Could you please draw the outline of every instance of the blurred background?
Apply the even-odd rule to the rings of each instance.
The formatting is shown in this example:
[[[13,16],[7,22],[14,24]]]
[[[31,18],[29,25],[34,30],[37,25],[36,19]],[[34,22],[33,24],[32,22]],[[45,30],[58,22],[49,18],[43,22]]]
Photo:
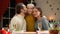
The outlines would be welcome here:
[[[48,19],[49,20],[53,21],[51,20],[60,22],[60,0],[0,0],[0,29],[3,27],[8,27],[11,19],[15,14],[15,7],[17,3],[24,3],[26,5],[30,3],[32,3],[36,6],[41,8],[44,16],[46,16]]]

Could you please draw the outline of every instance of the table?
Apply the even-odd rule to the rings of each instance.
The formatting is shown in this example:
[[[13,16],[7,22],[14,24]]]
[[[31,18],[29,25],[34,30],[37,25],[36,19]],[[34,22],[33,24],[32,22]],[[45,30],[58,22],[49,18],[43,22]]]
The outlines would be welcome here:
[[[22,32],[16,31],[18,32],[12,32],[12,34],[36,34],[36,32]],[[49,34],[49,31],[38,31],[38,34]]]

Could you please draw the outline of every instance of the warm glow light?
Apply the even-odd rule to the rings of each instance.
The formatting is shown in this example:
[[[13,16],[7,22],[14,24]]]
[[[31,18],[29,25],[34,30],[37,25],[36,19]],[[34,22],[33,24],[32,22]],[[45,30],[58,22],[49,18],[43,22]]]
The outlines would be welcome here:
[[[54,20],[56,18],[53,16],[49,16],[49,20]]]

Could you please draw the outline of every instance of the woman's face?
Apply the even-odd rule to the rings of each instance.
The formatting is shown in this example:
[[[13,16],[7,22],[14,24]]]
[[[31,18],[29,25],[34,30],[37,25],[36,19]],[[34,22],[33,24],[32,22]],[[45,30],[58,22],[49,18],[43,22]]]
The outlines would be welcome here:
[[[40,11],[38,9],[34,8],[33,11],[33,16],[36,17],[40,16]]]

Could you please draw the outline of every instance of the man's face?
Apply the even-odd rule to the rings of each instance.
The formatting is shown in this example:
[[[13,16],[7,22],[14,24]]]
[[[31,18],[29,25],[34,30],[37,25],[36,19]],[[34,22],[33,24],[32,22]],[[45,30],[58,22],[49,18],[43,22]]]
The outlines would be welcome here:
[[[27,7],[28,14],[31,14],[33,9],[33,7]]]
[[[24,13],[27,13],[27,9],[25,5],[23,6],[24,8],[23,7]]]

